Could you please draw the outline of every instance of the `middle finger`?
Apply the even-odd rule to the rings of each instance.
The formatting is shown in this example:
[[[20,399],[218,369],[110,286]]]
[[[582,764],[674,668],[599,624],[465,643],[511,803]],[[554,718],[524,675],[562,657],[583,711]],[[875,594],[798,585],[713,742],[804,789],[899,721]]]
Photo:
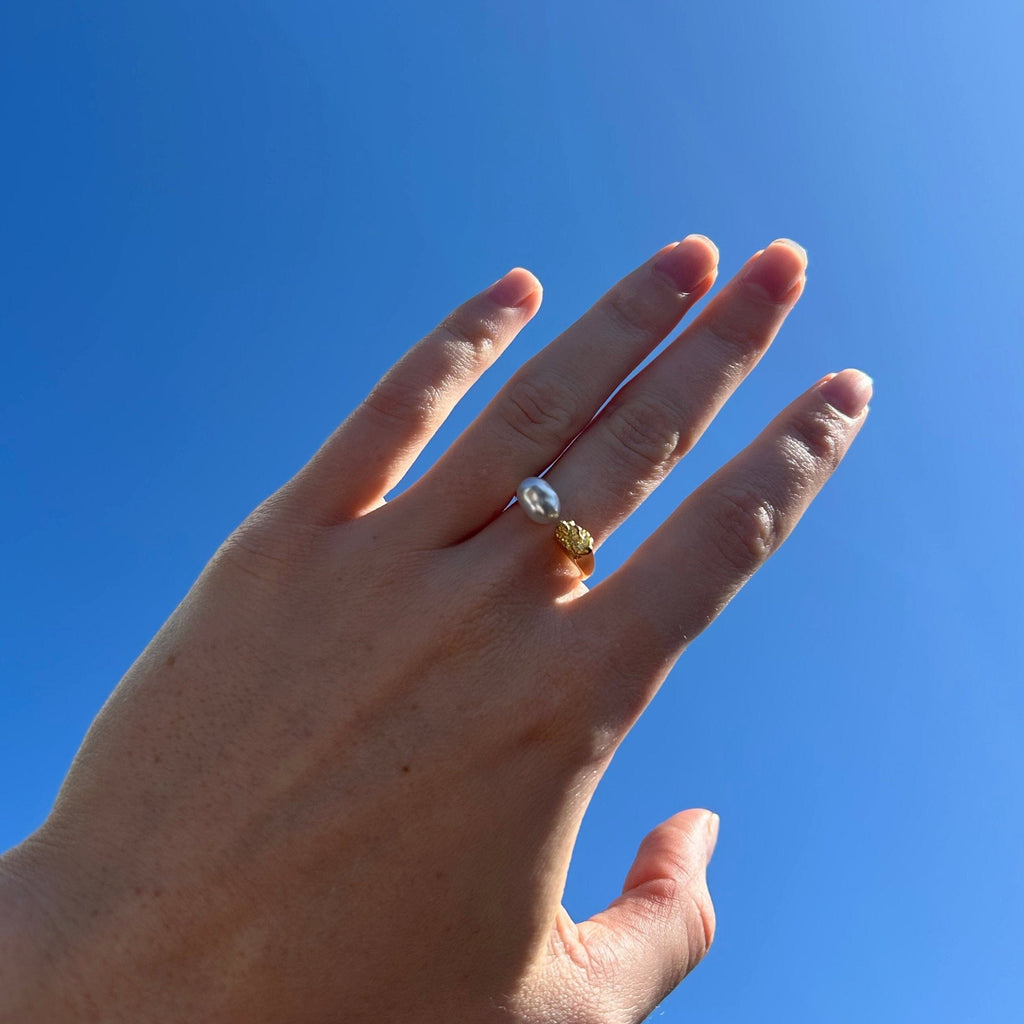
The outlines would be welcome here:
[[[663,353],[617,393],[598,417],[546,475],[563,501],[566,515],[577,515],[593,535],[596,546],[651,493],[695,443],[736,388],[765,353],[801,293],[805,280],[806,252],[797,244],[781,238],[753,257]]]
[[[514,375],[477,419],[421,479],[391,504],[415,509],[416,530],[420,537],[439,545],[454,543],[483,528],[503,510],[522,478],[541,472],[562,453],[626,376],[662,341],[687,311],[712,286],[717,266],[718,251],[706,237],[692,234],[678,244],[664,248],[608,291],[589,311]]]

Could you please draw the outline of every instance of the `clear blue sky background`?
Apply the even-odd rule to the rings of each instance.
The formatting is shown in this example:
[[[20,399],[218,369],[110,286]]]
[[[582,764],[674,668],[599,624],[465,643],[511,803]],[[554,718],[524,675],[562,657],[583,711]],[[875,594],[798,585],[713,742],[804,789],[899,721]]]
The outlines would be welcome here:
[[[232,526],[302,462],[394,359],[454,305],[520,263],[545,283],[543,311],[438,439],[445,445],[520,360],[537,350],[616,279],[666,242],[700,230],[720,244],[724,280],[753,251],[781,234],[800,240],[811,254],[806,294],[775,346],[687,462],[602,552],[601,571],[615,567],[695,484],[743,444],[788,400],[827,371],[858,365],[877,379],[871,417],[850,457],[784,549],[693,646],[614,761],[586,820],[565,899],[583,917],[613,898],[643,833],[679,808],[704,804],[723,815],[711,880],[720,920],[714,951],[653,1019],[720,1022],[996,1022],[1020,1020],[1024,1003],[1024,703],[1020,641],[1022,461],[1022,6],[1019,2],[585,3],[332,3],[307,0],[94,0],[90,3],[5,3],[0,22],[3,386],[0,845],[14,844],[41,822],[90,718]]]

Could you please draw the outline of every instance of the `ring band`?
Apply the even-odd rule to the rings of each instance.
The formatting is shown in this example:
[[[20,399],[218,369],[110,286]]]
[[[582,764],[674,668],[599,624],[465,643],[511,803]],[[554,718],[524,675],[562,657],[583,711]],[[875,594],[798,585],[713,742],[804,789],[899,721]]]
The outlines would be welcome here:
[[[516,492],[517,500],[530,520],[540,524],[557,523],[554,536],[556,541],[578,568],[584,580],[593,574],[595,565],[593,550],[593,538],[589,531],[571,519],[561,519],[561,504],[558,495],[547,481],[537,477],[529,477],[522,481]]]

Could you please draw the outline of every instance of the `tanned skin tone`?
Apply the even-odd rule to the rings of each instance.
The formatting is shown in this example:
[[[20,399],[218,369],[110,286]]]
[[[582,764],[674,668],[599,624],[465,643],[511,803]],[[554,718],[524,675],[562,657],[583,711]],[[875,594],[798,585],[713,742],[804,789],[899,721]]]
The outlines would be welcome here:
[[[598,547],[685,455],[770,344],[804,287],[805,254],[796,244],[779,240],[753,256],[660,355],[598,412],[613,391],[713,286],[719,255],[709,239],[695,234],[652,255],[515,375],[419,481],[384,502],[453,406],[539,309],[541,284],[519,267],[460,307],[405,355],[302,469],[227,537],[188,594],[120,682],[84,740],[52,812],[39,830],[0,860],[0,1020],[13,1023],[374,1024],[624,1024],[642,1020],[706,954],[716,926],[705,875],[719,827],[709,810],[682,810],[644,838],[619,898],[589,921],[574,922],[560,904],[572,848],[588,801],[617,747],[686,647],[782,542],[842,458],[866,418],[871,380],[855,369],[823,377],[784,409],[751,444],[688,497],[618,570],[589,589],[551,534],[508,503],[521,479],[546,469],[567,514],[591,529]]]

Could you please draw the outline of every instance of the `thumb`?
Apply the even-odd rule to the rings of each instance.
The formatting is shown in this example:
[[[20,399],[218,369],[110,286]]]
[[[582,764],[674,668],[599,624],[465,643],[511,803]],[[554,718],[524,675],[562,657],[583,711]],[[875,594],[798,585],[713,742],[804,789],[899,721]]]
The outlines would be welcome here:
[[[602,982],[601,1004],[614,1001],[620,1014],[628,1008],[642,1011],[641,1021],[696,966],[710,947],[715,929],[715,914],[706,881],[706,868],[716,845],[719,817],[706,810],[687,810],[673,816],[646,836],[626,878],[622,896],[579,928],[589,958]]]

